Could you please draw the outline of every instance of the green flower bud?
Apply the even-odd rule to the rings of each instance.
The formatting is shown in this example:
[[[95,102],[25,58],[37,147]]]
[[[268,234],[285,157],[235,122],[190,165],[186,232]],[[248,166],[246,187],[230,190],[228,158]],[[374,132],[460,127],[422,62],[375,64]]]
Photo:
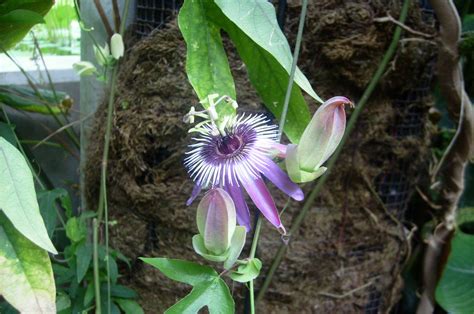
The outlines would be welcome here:
[[[352,104],[350,100],[344,97],[338,96],[328,100],[319,107],[303,134],[298,145],[289,145],[287,149],[286,165],[290,178],[295,182],[307,182],[315,179],[323,174],[326,169],[322,165],[334,152],[339,144],[344,134],[346,123],[346,117],[344,107],[347,104]]]
[[[213,255],[222,255],[229,249],[236,226],[236,211],[234,203],[228,193],[224,190],[220,188],[216,188],[208,191],[201,201],[198,206],[196,219],[199,232],[204,241],[204,245],[208,252]]]

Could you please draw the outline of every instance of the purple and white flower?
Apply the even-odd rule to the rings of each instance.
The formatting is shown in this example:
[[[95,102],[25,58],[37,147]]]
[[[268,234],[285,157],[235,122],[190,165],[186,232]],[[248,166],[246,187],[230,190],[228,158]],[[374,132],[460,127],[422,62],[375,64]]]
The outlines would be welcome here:
[[[190,205],[197,196],[202,188],[222,188],[230,194],[235,204],[238,223],[250,231],[250,213],[244,197],[245,190],[262,214],[276,227],[285,232],[273,199],[265,185],[264,178],[269,180],[289,196],[298,201],[303,200],[304,194],[298,185],[292,182],[288,176],[272,159],[276,152],[282,153],[283,145],[277,144],[278,130],[276,125],[272,125],[268,119],[263,114],[242,114],[229,120],[222,131],[212,122],[203,123],[192,143],[185,159],[185,167],[195,183],[195,187],[186,205]]]

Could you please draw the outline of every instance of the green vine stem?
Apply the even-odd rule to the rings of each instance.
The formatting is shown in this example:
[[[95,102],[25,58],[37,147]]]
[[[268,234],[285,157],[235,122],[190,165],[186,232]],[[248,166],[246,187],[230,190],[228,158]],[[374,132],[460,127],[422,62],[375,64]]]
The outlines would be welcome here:
[[[341,142],[327,166],[327,170],[325,175],[321,177],[308,197],[302,209],[295,218],[290,230],[290,235],[296,234],[302,222],[306,216],[315,199],[319,194],[332,171],[336,163],[349,136],[354,128],[359,116],[386,69],[389,62],[395,54],[402,32],[402,28],[396,25],[392,40],[381,61],[374,75],[359,101],[348,122],[345,134]],[[281,244],[269,269],[263,284],[257,295],[256,303],[262,300],[287,250],[287,244]],[[399,22],[403,24],[407,17],[410,0],[404,0],[399,19]]]
[[[294,82],[294,78],[296,70],[302,39],[307,9],[307,0],[302,0],[302,8],[301,10],[295,47],[292,64],[289,77],[288,85],[286,91],[282,112],[279,123],[278,142],[280,142],[282,136],[288,110],[291,94],[292,89]],[[257,216],[257,221],[251,247],[250,255],[250,259],[255,258],[256,251],[258,244],[262,223],[261,215]],[[252,279],[249,284],[251,314],[255,313],[254,283]]]
[[[98,233],[101,223],[103,217],[105,217],[104,221],[105,225],[105,240],[107,280],[107,297],[108,311],[110,314],[111,304],[110,285],[111,287],[110,276],[109,251],[108,213],[107,198],[107,169],[111,135],[116,87],[119,66],[117,63],[113,69],[111,78],[107,111],[106,125],[102,160],[101,167],[101,175],[99,199],[97,214],[97,219],[93,225],[93,243],[94,249],[93,253],[94,263],[94,274],[96,309],[96,313],[101,313],[100,292],[97,287],[100,286],[98,254],[98,243],[99,245]],[[120,28],[120,35],[124,36],[125,26],[130,5],[130,0],[126,0],[124,6]]]

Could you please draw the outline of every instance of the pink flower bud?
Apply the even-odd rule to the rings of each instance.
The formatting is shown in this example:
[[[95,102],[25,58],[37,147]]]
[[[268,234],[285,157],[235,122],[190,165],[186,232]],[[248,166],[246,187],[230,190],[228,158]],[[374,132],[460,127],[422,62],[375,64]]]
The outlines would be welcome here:
[[[295,151],[288,153],[286,161],[289,174],[292,180],[296,182],[306,182],[316,178],[325,171],[320,169],[323,163],[333,154],[343,137],[346,125],[346,118],[344,106],[347,104],[352,105],[351,101],[345,97],[337,96],[328,100],[321,105],[306,128]]]
[[[220,188],[215,188],[208,191],[202,199],[198,206],[196,219],[199,232],[203,239],[205,248],[211,253],[218,255],[225,253],[230,246],[232,237],[236,227],[236,212],[234,203],[227,192]]]

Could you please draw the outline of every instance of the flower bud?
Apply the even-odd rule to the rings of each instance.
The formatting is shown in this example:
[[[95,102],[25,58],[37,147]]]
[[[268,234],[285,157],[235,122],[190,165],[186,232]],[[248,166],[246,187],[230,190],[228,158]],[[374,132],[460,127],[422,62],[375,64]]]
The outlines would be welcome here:
[[[306,128],[297,146],[289,145],[287,151],[286,163],[289,176],[295,182],[307,182],[315,179],[324,173],[325,169],[322,165],[334,152],[339,144],[344,134],[346,123],[346,117],[344,107],[347,104],[352,104],[350,100],[344,97],[338,96],[328,100],[321,105]]]
[[[115,33],[111,38],[110,43],[111,49],[111,53],[113,57],[117,60],[124,55],[124,45],[123,40],[121,35],[117,33]]]
[[[234,203],[228,193],[224,190],[220,188],[216,188],[208,191],[202,199],[198,206],[196,219],[199,232],[203,239],[204,245],[208,252],[214,255],[220,255],[225,253],[231,245],[231,241],[236,227],[236,211]]]

